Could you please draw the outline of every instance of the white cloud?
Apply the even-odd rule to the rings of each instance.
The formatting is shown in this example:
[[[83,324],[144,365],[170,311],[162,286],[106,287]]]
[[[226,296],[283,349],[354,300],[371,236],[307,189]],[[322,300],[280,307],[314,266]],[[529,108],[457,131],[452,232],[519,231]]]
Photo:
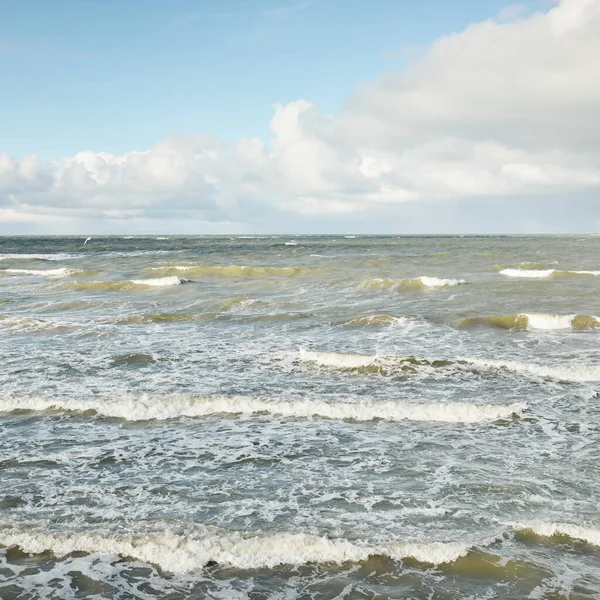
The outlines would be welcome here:
[[[338,116],[322,116],[315,105],[302,99],[276,108],[271,124],[273,137],[268,146],[258,139],[241,139],[231,147],[205,135],[174,136],[157,143],[151,150],[118,155],[85,151],[57,161],[43,162],[33,155],[19,159],[0,153],[0,227],[7,234],[16,222],[31,222],[34,214],[57,232],[69,218],[76,223],[105,223],[107,231],[120,223],[132,229],[155,222],[166,231],[176,228],[187,231],[190,222],[219,223],[237,230],[278,227],[283,223],[308,223],[301,218],[339,219],[354,215],[361,219],[380,219],[377,229],[395,215],[419,215],[419,206],[442,201],[459,207],[489,206],[501,199],[535,207],[540,223],[535,226],[535,214],[527,217],[527,227],[544,230],[546,215],[539,198],[586,198],[600,191],[600,0],[563,0],[549,11],[522,18],[516,8],[503,12],[498,19],[474,24],[464,31],[438,39],[426,54],[400,73],[390,73],[354,92]]]

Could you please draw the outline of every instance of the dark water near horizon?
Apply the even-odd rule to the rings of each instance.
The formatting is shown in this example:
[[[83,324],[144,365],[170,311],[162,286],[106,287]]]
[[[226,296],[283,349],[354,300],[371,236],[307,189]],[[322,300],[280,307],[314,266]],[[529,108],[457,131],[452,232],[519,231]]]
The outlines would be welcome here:
[[[154,236],[92,237],[0,237],[0,598],[72,598],[433,599],[591,599],[600,597],[600,237],[596,236]]]

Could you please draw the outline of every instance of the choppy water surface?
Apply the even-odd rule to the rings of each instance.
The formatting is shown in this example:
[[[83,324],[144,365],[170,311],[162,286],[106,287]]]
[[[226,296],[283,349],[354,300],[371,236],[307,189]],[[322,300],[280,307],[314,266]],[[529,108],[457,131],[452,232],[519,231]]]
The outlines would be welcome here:
[[[600,593],[600,237],[135,237],[92,238],[84,247],[82,238],[0,238],[0,598],[265,598],[570,599],[597,598]]]

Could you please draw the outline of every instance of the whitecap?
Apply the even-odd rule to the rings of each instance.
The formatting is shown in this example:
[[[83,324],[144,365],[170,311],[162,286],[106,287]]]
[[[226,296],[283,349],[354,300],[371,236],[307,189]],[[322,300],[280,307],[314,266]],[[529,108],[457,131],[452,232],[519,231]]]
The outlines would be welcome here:
[[[214,396],[196,396],[152,397],[142,396],[141,398],[99,399],[88,400],[35,397],[11,397],[0,399],[0,411],[5,413],[17,410],[29,410],[39,412],[50,410],[60,410],[76,412],[94,411],[99,415],[133,421],[150,420],[165,420],[183,417],[201,417],[220,414],[249,415],[262,413],[273,416],[288,418],[309,418],[316,417],[338,420],[370,421],[379,419],[391,421],[419,421],[473,424],[509,418],[514,414],[520,414],[528,408],[523,402],[501,405],[478,405],[470,403],[433,403],[390,401],[371,401],[327,402],[319,400],[266,400],[243,396],[226,397]]]
[[[392,542],[373,544],[360,540],[352,541],[341,538],[332,538],[300,533],[280,533],[245,535],[235,532],[215,532],[208,530],[201,536],[182,536],[164,532],[121,535],[102,532],[67,533],[42,530],[19,531],[13,529],[3,531],[0,535],[0,543],[5,546],[17,546],[26,553],[40,553],[50,550],[59,558],[75,552],[84,552],[96,555],[131,557],[146,563],[158,565],[166,571],[176,573],[188,573],[200,570],[210,562],[241,569],[272,568],[282,564],[299,565],[310,563],[331,563],[360,562],[377,555],[399,560],[410,557],[424,563],[437,564],[451,562],[467,554],[470,547],[463,544],[431,541]]]
[[[152,278],[145,279],[139,280],[132,280],[132,283],[138,285],[154,286],[158,287],[165,286],[170,286],[183,284],[188,282],[189,280],[175,276],[166,276],[168,277]]]

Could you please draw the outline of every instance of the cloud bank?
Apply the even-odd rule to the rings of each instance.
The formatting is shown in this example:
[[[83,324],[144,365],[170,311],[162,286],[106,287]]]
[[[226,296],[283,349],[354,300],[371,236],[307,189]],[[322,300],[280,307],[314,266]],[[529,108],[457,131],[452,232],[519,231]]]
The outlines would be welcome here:
[[[0,233],[43,232],[47,233],[134,231],[194,232],[371,230],[375,232],[430,231],[539,231],[596,230],[600,225],[598,202],[600,187],[600,0],[563,0],[549,11],[507,22],[504,18],[470,25],[465,31],[438,39],[423,57],[413,62],[401,73],[388,73],[354,91],[338,115],[323,115],[313,103],[303,100],[276,107],[270,126],[273,135],[268,144],[258,139],[241,139],[230,147],[206,135],[171,136],[150,149],[118,155],[85,151],[57,161],[42,161],[33,154],[19,158],[0,152]]]

